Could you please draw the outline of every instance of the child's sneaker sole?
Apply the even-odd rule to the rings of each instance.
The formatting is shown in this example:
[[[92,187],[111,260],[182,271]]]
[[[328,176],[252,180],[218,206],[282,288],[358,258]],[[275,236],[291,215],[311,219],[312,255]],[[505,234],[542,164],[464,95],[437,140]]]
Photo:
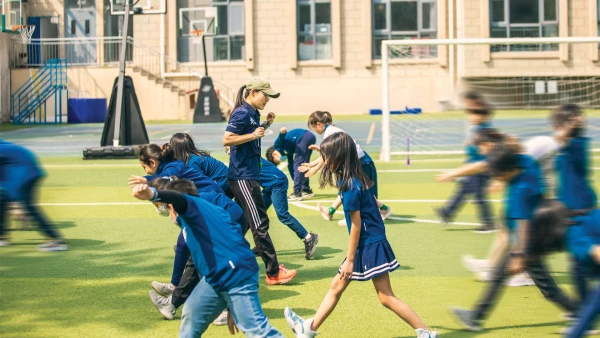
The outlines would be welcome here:
[[[266,277],[266,284],[269,285],[281,285],[289,283],[289,282],[295,278],[296,274],[296,272],[294,272],[292,276],[288,277],[289,278],[273,280]]]

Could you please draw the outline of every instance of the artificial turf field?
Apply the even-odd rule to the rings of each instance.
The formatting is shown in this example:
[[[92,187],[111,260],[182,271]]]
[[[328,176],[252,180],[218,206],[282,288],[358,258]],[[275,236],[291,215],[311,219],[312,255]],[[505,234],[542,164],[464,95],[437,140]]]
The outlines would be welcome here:
[[[69,252],[43,253],[35,249],[42,239],[36,231],[12,231],[12,246],[0,248],[0,337],[174,337],[178,335],[181,309],[173,322],[164,320],[147,297],[151,281],[169,282],[173,259],[173,249],[179,229],[169,219],[158,216],[151,205],[132,198],[127,183],[128,176],[144,174],[137,160],[82,161],[79,156],[60,157],[41,154],[41,160],[48,175],[41,190],[40,203],[68,241]],[[440,158],[414,158],[408,167],[402,157],[390,163],[377,162],[380,198],[394,208],[394,217],[386,222],[387,236],[402,267],[390,275],[395,294],[410,305],[425,322],[445,337],[559,337],[559,330],[568,323],[559,318],[560,311],[544,299],[535,287],[508,288],[481,333],[474,334],[461,331],[446,311],[449,306],[471,306],[486,284],[476,281],[460,264],[463,254],[485,255],[494,235],[473,234],[471,225],[453,225],[445,227],[435,223],[431,207],[448,198],[455,184],[438,184],[432,179],[437,172],[460,165],[460,157]],[[346,228],[337,226],[338,214],[333,222],[327,222],[313,209],[318,201],[331,202],[335,197],[334,189],[318,190],[314,179],[312,185],[318,194],[313,199],[290,206],[290,210],[308,230],[320,234],[319,245],[312,261],[305,261],[303,243],[286,227],[277,221],[274,211],[269,209],[272,236],[281,263],[298,271],[297,278],[287,285],[267,287],[264,283],[264,266],[261,261],[260,294],[264,309],[272,324],[287,337],[293,336],[283,317],[283,309],[290,305],[299,315],[308,317],[314,314],[346,253],[348,236]],[[354,282],[348,289],[336,309],[320,331],[323,337],[414,337],[413,329],[379,304],[371,282]],[[548,259],[558,284],[571,292],[564,255],[560,254]],[[474,223],[477,219],[472,205],[467,205],[456,219],[460,223]],[[227,327],[212,327],[206,332],[205,337],[224,337],[229,335]],[[600,188],[600,171],[593,170],[596,190]],[[490,197],[496,201],[502,197],[499,193]],[[497,214],[501,203],[494,202]],[[13,222],[10,227],[17,228],[20,224]],[[215,157],[225,160],[219,152]]]

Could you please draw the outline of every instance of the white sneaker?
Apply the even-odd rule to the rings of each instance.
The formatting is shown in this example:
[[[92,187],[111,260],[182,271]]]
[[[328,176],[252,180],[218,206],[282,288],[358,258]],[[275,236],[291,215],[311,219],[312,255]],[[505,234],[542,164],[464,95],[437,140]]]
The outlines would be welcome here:
[[[347,227],[347,223],[345,218],[344,218],[339,221],[338,222],[338,226],[342,226]]]
[[[0,247],[5,247],[10,246],[10,242],[7,240],[0,240]]]
[[[218,326],[227,325],[228,310],[224,310],[213,322],[212,324]]]
[[[523,272],[512,277],[512,278],[505,282],[505,285],[512,287],[532,286],[536,284],[534,282],[526,272]]]
[[[312,318],[305,320],[300,317],[296,314],[287,306],[284,311],[284,314],[286,321],[294,333],[297,338],[311,338],[315,337],[318,333],[310,329],[310,327],[314,319]]]
[[[381,210],[380,208],[380,213],[381,215],[383,220],[385,220],[390,216],[392,215],[392,208],[388,206],[389,207],[385,210]]]
[[[491,281],[492,275],[490,271],[484,270],[485,271],[480,271],[475,273],[476,279],[483,282],[487,282]]]
[[[567,328],[562,328],[559,332],[564,335],[569,335],[571,332],[573,328],[571,327],[565,327]],[[584,332],[584,335],[597,335],[600,331],[599,331],[595,329],[589,329]]]
[[[489,269],[489,260],[483,259],[476,259],[472,256],[468,255],[464,255],[462,260],[464,267],[471,272],[475,273]]]
[[[162,283],[155,281],[151,282],[151,287],[159,294],[166,297],[172,294],[175,288],[174,284],[168,283]]]
[[[329,214],[329,209],[324,206],[320,203],[318,203],[317,206],[323,218],[327,221],[331,221],[332,217],[333,216]]]
[[[49,252],[66,251],[68,248],[66,244],[62,241],[58,240],[54,241],[49,241],[43,244],[38,247],[39,250],[45,252]]]
[[[149,290],[149,295],[152,302],[157,309],[165,319],[169,320],[173,320],[176,312],[176,308],[172,305],[171,300],[172,299],[171,295],[167,297],[162,296],[153,290]]]
[[[427,330],[419,328],[420,329],[415,329],[416,335],[417,333],[417,338],[437,338],[438,333],[436,332],[438,331],[433,331],[431,332]]]

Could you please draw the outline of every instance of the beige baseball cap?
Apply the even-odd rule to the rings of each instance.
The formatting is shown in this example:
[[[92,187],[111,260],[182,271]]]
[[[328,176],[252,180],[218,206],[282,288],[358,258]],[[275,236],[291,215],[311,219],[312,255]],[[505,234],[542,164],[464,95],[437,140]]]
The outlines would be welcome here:
[[[270,84],[264,78],[258,77],[253,77],[247,82],[246,87],[248,89],[252,90],[261,91],[266,94],[270,97],[274,98],[278,98],[280,95],[280,93],[272,89]]]

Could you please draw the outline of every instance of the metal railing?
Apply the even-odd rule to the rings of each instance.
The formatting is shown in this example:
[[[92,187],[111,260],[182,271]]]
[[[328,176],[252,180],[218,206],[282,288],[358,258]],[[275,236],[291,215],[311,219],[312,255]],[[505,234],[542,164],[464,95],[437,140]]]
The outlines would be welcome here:
[[[40,67],[49,60],[59,58],[66,59],[71,67],[78,67],[117,66],[119,60],[120,37],[96,37],[92,38],[55,38],[33,39],[26,45],[19,39],[14,39],[10,57],[10,68]],[[145,76],[182,95],[193,93],[199,89],[200,81],[203,75],[198,70],[184,64],[136,41],[133,37],[128,37],[126,56],[126,64]],[[212,80],[219,91],[219,98],[221,110],[225,112],[231,110],[235,99],[235,91],[220,82]]]

